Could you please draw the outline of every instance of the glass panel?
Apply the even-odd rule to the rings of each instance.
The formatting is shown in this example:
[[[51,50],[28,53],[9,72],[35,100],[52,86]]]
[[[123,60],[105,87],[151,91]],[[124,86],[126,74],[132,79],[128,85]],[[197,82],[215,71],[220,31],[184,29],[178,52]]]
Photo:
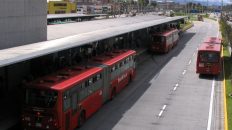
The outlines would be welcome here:
[[[57,97],[57,92],[55,91],[42,90],[38,89],[34,89],[28,88],[27,90],[26,88],[25,95],[25,104],[30,106],[37,107],[50,108],[54,107],[55,103],[56,105]]]
[[[218,62],[220,57],[219,53],[215,52],[201,52],[200,55],[200,61],[203,62],[212,62],[210,63],[214,62]]]

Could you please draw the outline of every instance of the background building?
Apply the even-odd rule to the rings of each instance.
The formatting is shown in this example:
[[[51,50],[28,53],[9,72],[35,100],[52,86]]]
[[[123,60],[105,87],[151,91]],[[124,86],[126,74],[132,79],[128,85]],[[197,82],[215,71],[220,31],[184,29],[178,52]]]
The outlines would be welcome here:
[[[77,11],[77,7],[76,3],[74,3],[67,1],[49,1],[48,6],[48,14],[59,14],[72,13],[76,13]]]
[[[47,12],[46,5],[47,1],[43,0],[0,0],[1,1],[0,8],[0,49],[2,49],[23,45],[38,42],[47,40]]]

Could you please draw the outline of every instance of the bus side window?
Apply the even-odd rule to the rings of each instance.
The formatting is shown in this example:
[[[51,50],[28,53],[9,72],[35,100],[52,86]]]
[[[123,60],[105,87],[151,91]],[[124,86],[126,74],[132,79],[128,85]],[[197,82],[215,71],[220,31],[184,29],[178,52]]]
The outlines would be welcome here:
[[[75,91],[72,95],[72,105],[71,103],[72,109],[72,114],[74,115],[77,111],[77,93]]]
[[[71,100],[70,93],[71,92],[67,91],[65,93],[64,91],[63,98],[63,111],[67,111],[71,106]]]
[[[97,81],[101,79],[101,74],[97,74],[96,79],[97,77]]]
[[[82,83],[81,86],[81,88],[78,94],[78,100],[79,102],[84,99],[87,95],[86,92],[85,83]]]

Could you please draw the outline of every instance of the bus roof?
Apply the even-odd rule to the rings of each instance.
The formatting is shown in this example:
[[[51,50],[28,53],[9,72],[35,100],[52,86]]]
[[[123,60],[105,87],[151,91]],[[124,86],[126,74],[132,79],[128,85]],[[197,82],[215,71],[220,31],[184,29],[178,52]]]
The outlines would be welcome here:
[[[118,51],[114,51],[110,53],[107,53],[98,57],[94,58],[95,63],[96,62],[99,62],[106,65],[110,66],[125,58],[126,57],[130,56],[128,55],[136,54],[136,51],[132,50],[116,50]]]
[[[158,36],[167,36],[174,32],[175,31],[177,31],[177,29],[170,29],[172,30],[167,30],[163,32],[154,33],[153,35]]]
[[[207,43],[205,42],[201,44],[198,50],[199,51],[211,51],[220,52],[221,50],[221,45],[219,44]]]
[[[223,41],[219,38],[215,37],[208,37],[204,42],[208,43],[212,43],[221,44],[222,42]]]
[[[94,74],[101,72],[102,68],[98,67],[88,67],[80,66],[76,66],[74,67],[66,68],[49,75],[43,77],[31,82],[27,84],[28,87],[35,88],[39,88],[55,90],[65,90],[75,84],[89,77]]]

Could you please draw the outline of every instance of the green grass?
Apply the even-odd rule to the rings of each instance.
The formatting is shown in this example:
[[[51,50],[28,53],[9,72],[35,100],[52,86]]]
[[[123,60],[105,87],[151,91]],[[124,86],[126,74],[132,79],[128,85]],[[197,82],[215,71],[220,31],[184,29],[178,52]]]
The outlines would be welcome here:
[[[181,24],[180,26],[181,30],[185,31],[193,26],[193,23],[189,21],[188,20],[185,24]]]
[[[228,130],[232,130],[232,97],[229,97],[229,94],[232,93],[232,84],[231,86],[232,82],[231,83],[232,79],[232,59],[230,57],[229,52],[224,46],[224,61],[225,77],[226,93],[227,105],[227,109],[228,125]]]

